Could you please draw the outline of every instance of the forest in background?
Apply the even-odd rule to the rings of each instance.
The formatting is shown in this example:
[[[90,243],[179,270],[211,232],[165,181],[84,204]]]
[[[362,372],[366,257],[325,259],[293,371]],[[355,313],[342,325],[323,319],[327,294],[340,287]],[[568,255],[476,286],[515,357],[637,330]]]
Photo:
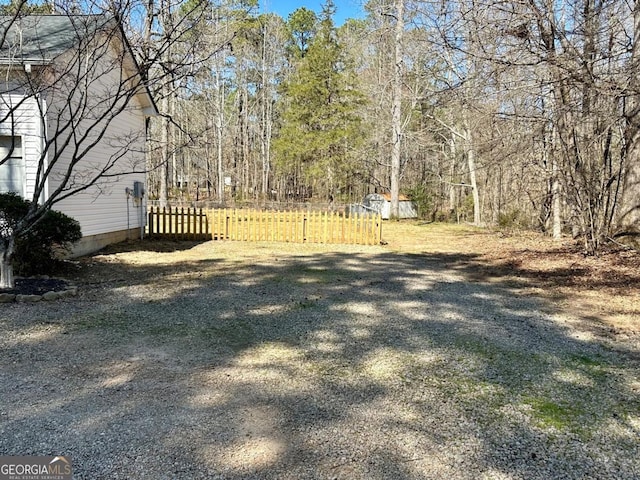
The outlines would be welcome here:
[[[112,13],[121,18],[161,113],[149,123],[148,197],[160,204],[299,202],[341,204],[359,201],[368,193],[408,194],[426,219],[535,228],[557,238],[566,233],[582,239],[587,252],[593,253],[606,241],[636,239],[640,224],[639,95],[640,3],[621,0],[474,0],[446,1],[370,0],[364,5],[365,17],[334,25],[335,4],[327,0],[319,13],[301,7],[286,18],[261,12],[256,0],[148,0],[123,4],[74,2],[50,6],[53,13]]]

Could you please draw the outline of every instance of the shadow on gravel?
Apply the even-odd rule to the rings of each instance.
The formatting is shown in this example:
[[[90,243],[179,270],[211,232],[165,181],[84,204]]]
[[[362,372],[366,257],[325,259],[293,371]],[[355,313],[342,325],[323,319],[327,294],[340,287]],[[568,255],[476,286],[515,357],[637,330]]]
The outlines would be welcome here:
[[[0,451],[4,454],[66,454],[72,457],[77,478],[281,479],[316,478],[373,479],[466,478],[633,478],[639,476],[640,401],[636,350],[610,349],[579,336],[552,315],[549,305],[517,294],[515,284],[480,270],[476,257],[444,254],[402,255],[389,253],[281,255],[271,261],[210,259],[149,267],[95,262],[78,298],[53,304],[9,305],[0,311],[2,354],[0,358]]]
[[[143,240],[131,240],[111,245],[106,247],[98,252],[98,255],[117,253],[145,251],[164,253],[190,250],[196,246],[207,242],[200,240],[190,240],[152,239],[146,238]]]

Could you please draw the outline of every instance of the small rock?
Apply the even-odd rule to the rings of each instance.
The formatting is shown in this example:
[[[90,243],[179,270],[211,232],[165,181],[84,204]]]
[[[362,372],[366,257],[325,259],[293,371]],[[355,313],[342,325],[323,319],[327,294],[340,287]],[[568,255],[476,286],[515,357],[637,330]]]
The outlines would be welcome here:
[[[9,303],[14,301],[16,297],[16,295],[15,294],[5,293],[0,293],[0,303]]]
[[[32,303],[37,302],[42,300],[42,297],[39,295],[16,295],[16,300],[17,302],[26,303]]]
[[[61,296],[59,292],[50,291],[42,295],[42,299],[45,301],[53,301],[58,299],[62,297]]]

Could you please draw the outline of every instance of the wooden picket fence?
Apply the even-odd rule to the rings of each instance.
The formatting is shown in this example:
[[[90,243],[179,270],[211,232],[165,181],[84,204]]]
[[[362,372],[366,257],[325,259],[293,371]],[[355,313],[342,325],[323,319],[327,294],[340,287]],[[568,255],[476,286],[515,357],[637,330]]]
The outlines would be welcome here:
[[[211,240],[211,235],[207,215],[203,209],[187,208],[169,208],[150,207],[148,213],[148,220],[146,230],[147,236],[151,238],[170,238],[176,240]]]
[[[195,209],[161,209],[152,207],[149,212],[148,236],[190,240],[211,239],[216,240],[289,242],[304,243],[327,243],[377,245],[381,242],[382,230],[382,221],[379,215],[357,215],[347,216],[343,213],[331,212],[287,211],[264,211],[249,209],[215,209],[211,210]]]

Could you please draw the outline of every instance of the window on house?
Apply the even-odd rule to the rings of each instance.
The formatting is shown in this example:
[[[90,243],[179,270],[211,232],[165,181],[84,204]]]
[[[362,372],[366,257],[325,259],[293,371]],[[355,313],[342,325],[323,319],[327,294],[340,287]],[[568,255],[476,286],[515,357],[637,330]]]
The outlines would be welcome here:
[[[25,166],[22,154],[22,139],[18,136],[0,136],[0,193],[14,192],[24,197],[25,191]]]

